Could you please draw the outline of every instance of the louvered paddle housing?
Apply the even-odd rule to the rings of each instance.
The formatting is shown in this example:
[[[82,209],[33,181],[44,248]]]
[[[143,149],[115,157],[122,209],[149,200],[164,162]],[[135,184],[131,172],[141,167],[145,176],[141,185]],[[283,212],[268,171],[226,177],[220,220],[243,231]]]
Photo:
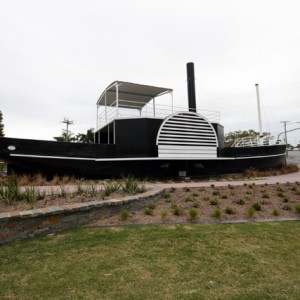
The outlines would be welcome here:
[[[179,112],[168,117],[164,120],[158,132],[157,138],[158,156],[162,158],[177,159],[185,158],[186,159],[203,159],[216,158],[217,156],[218,139],[215,130],[210,122],[205,117],[193,112]]]

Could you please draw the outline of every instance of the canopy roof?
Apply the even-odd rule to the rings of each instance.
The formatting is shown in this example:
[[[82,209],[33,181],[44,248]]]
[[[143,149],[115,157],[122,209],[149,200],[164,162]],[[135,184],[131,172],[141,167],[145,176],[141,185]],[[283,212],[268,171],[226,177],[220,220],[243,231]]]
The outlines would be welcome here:
[[[97,106],[119,106],[127,108],[133,108],[137,109],[142,108],[154,98],[173,91],[172,89],[132,83],[128,82],[118,81],[113,81],[104,91],[99,98],[97,102]]]

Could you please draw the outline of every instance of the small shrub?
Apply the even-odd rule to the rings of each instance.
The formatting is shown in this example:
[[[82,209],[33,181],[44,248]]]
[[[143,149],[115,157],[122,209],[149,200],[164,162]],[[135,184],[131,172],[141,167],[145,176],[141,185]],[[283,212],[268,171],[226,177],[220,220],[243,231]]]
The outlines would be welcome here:
[[[269,204],[269,201],[265,200],[262,200],[260,203],[264,205]]]
[[[276,207],[273,211],[273,215],[275,216],[279,216],[280,214],[280,210],[277,208]]]
[[[283,198],[285,197],[284,193],[282,192],[278,192],[277,195],[278,197]]]
[[[251,195],[253,193],[250,191],[246,191],[246,193],[247,195]]]
[[[191,195],[194,197],[198,197],[199,195],[199,194],[195,192]]]
[[[23,196],[19,185],[19,181],[18,177],[14,174],[13,174],[9,177],[8,182],[8,183],[6,187],[1,186],[0,193],[0,197],[4,203],[9,204],[10,204],[14,201],[17,201],[22,200]]]
[[[179,206],[175,204],[173,207],[173,214],[177,216],[182,215],[183,211],[182,207]]]
[[[250,207],[247,211],[249,217],[252,218],[255,214],[256,210],[252,207]]]
[[[86,187],[86,191],[89,196],[94,197],[97,195],[97,188],[95,184],[92,183],[90,184]]]
[[[60,187],[60,189],[57,195],[58,197],[62,198],[66,198],[68,193],[67,192],[66,188],[64,184],[61,184]]]
[[[212,189],[213,188],[215,187],[215,184],[212,184],[210,185]]]
[[[221,195],[220,198],[223,199],[227,199],[228,198],[227,195],[223,194],[225,195]]]
[[[261,211],[261,207],[262,208],[260,203],[254,203],[252,206],[253,209],[255,209],[255,211]]]
[[[204,202],[205,201],[209,201],[210,200],[210,196],[207,195],[203,197]]]
[[[170,193],[174,193],[176,189],[173,187],[171,187],[169,191]]]
[[[189,211],[189,215],[191,220],[193,220],[197,218],[198,216],[198,210],[194,208],[191,208]]]
[[[153,202],[151,204],[150,202],[147,206],[149,209],[154,210],[156,206]]]
[[[193,201],[192,206],[192,207],[197,208],[199,207],[199,203],[197,201]]]
[[[263,192],[262,197],[263,198],[270,198],[269,194],[265,192]]]
[[[218,190],[216,190],[212,192],[212,196],[213,194],[215,196],[220,195],[220,191]]]
[[[54,200],[57,196],[56,192],[51,188],[50,197],[51,200]]]
[[[165,199],[164,199],[166,203],[171,203],[172,201],[172,199],[171,198],[167,198]]]
[[[168,215],[168,211],[166,209],[162,209],[160,214],[163,221],[164,220],[166,219]]]
[[[30,187],[26,187],[26,188],[23,194],[23,198],[30,204],[34,204],[35,203],[39,200],[42,200],[44,197],[44,195],[42,194],[32,186]]]
[[[291,188],[291,191],[297,192],[298,191],[296,187],[295,186]]]
[[[204,187],[200,187],[199,190],[201,192],[205,191],[205,188]]]
[[[183,188],[185,192],[189,192],[190,190],[190,188],[189,187],[185,187]]]
[[[294,208],[297,213],[300,213],[300,205],[295,205],[295,207]]]
[[[186,203],[187,202],[191,202],[195,200],[189,195],[188,194],[185,198]]]
[[[81,183],[80,182],[77,186],[77,190],[76,193],[77,195],[81,195],[84,194],[84,190]]]
[[[128,210],[126,209],[125,209],[121,211],[120,216],[121,220],[123,221],[127,220],[130,214]]]
[[[279,192],[284,192],[284,189],[280,186],[279,186],[275,189]]]
[[[214,218],[220,219],[221,217],[221,210],[219,209],[215,209],[212,215]]]
[[[117,182],[111,181],[113,182],[108,182],[103,184],[104,186],[104,196],[107,197],[114,193],[115,192],[119,191],[121,187],[121,184]]]
[[[284,203],[288,203],[289,202],[289,198],[287,197],[286,196],[283,200]]]
[[[171,199],[171,194],[168,192],[164,192],[163,197],[166,201],[166,199]]]
[[[245,200],[244,199],[240,199],[235,202],[240,205],[244,205],[245,204]]]
[[[235,210],[234,209],[230,207],[226,207],[225,210],[226,214],[227,214],[231,215],[235,213]]]
[[[283,210],[290,211],[292,209],[290,205],[286,204],[284,204],[282,208]]]
[[[122,186],[122,190],[127,194],[134,194],[141,193],[145,191],[145,187],[144,185],[140,186],[138,180],[133,177],[134,176],[129,175],[126,177],[122,176],[124,182]]]
[[[218,205],[219,203],[219,201],[218,200],[214,198],[215,199],[211,199],[210,202],[211,205]]]
[[[144,210],[144,212],[146,215],[150,215],[153,216],[154,212],[152,211],[154,210],[148,207],[147,206]]]

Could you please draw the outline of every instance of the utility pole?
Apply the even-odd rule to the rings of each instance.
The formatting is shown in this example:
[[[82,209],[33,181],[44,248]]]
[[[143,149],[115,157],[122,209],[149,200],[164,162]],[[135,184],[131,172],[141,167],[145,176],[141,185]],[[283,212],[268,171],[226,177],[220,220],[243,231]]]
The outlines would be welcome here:
[[[65,129],[66,133],[65,138],[65,142],[67,142],[69,137],[69,125],[73,125],[74,121],[72,119],[72,121],[65,117],[63,121],[61,122],[65,124],[66,124],[66,131]]]
[[[282,121],[279,123],[283,123],[284,125],[284,131],[285,139],[285,143],[288,144],[287,139],[287,132],[286,127],[287,123],[291,122],[289,121]]]

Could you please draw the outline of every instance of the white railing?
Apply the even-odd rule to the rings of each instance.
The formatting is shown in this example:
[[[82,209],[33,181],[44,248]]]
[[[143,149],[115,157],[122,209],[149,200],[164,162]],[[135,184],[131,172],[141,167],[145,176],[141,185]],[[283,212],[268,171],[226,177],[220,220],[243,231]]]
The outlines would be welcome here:
[[[273,139],[273,137],[261,137],[257,136],[255,137],[249,137],[237,138],[234,142],[231,147],[245,147],[262,146],[274,145]]]
[[[181,107],[166,105],[155,104],[155,106],[151,103],[149,103],[142,108],[138,106],[138,102],[131,101],[130,105],[128,105],[129,100],[126,100],[126,107],[122,107],[122,100],[118,99],[118,107],[114,106],[102,106],[98,107],[97,123],[97,129],[98,129],[104,126],[108,123],[117,118],[128,118],[149,117],[164,118],[172,114],[177,112],[188,111],[188,107]],[[203,110],[200,109],[196,111],[198,113],[206,118],[211,122],[220,123],[220,113],[215,111]]]

